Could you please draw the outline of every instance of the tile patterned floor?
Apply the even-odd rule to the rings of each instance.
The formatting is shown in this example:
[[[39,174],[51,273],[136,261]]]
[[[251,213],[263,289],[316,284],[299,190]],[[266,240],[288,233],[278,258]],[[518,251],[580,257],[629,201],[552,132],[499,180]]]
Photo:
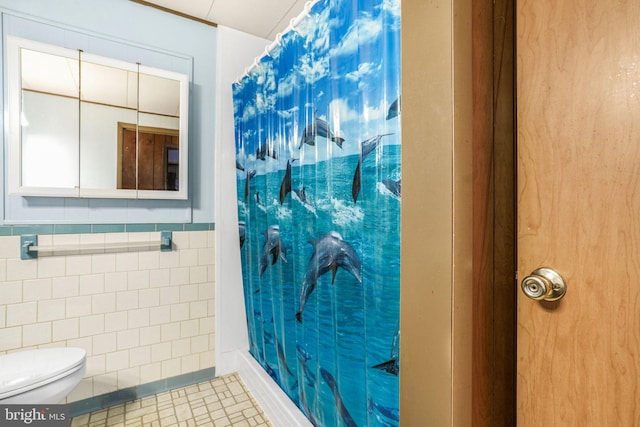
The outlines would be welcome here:
[[[166,427],[170,426],[187,427],[221,427],[225,426],[244,427],[273,427],[249,393],[237,374],[231,374],[187,387],[173,390],[163,393],[76,417],[72,419],[71,427]]]

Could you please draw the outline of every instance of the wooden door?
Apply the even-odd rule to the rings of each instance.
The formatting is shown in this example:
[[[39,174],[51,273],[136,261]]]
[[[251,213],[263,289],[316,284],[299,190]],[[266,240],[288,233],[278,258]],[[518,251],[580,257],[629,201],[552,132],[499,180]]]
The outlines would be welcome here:
[[[133,130],[131,129],[122,127],[119,131],[120,140],[118,155],[118,189],[137,189],[137,169],[136,165],[137,161],[137,133],[135,129],[135,124]]]
[[[178,131],[169,129],[137,127],[133,124],[119,123],[118,188],[127,189],[178,191],[178,186],[176,179],[178,174],[179,166],[169,153],[173,150],[177,150],[179,146],[179,140]]]
[[[177,190],[174,185],[169,186],[168,171],[168,157],[167,153],[168,149],[177,147],[178,143],[178,135],[169,135],[151,132],[138,132],[138,156],[139,160],[138,165],[138,188],[142,190]]]
[[[640,2],[636,0],[519,0],[517,4],[517,116],[518,286],[524,276],[539,266],[553,267],[567,280],[567,296],[555,303],[538,303],[518,292],[517,417],[519,426],[640,426]]]

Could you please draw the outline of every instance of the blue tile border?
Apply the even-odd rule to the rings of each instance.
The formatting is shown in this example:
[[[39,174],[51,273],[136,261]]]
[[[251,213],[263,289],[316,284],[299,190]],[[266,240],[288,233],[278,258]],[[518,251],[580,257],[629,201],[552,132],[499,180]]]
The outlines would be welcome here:
[[[205,223],[195,223],[191,224],[185,224],[185,231],[205,231],[208,229],[206,228],[207,224]]]
[[[187,224],[177,223],[173,224],[157,224],[156,227],[157,231],[184,231]]]
[[[151,224],[149,223],[147,224],[142,223],[138,224],[126,224],[125,227],[125,232],[151,232],[156,231],[155,224]]]
[[[96,224],[91,226],[92,233],[107,233],[124,232],[125,230],[125,224]]]
[[[0,236],[19,236],[27,234],[43,235],[58,234],[85,234],[104,233],[127,232],[145,232],[168,231],[211,231],[215,230],[215,223],[147,223],[141,224],[136,223],[132,224],[52,224],[30,225],[0,225]]]
[[[195,384],[215,378],[215,367],[212,367],[194,372],[131,387],[69,403],[69,413],[70,417],[74,417],[131,401],[175,389]]]
[[[54,229],[54,225],[16,225],[12,227],[12,235],[37,234],[53,234]]]
[[[82,234],[91,233],[92,227],[88,224],[80,224],[76,225],[72,224],[61,224],[57,225],[54,225],[53,234]]]

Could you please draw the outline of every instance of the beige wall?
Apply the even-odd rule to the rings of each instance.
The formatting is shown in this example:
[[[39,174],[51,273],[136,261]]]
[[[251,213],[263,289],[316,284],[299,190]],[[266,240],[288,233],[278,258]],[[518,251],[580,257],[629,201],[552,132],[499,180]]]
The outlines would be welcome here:
[[[135,252],[116,250],[107,253],[43,256],[35,260],[20,260],[20,236],[0,237],[0,353],[40,347],[77,346],[87,350],[87,372],[83,381],[67,398],[70,402],[214,366],[215,320],[215,254],[214,247],[215,231],[173,232],[174,252],[162,252],[158,250]],[[160,241],[159,233],[108,233],[38,236],[38,246],[114,243],[126,243],[130,241]]]
[[[401,364],[400,398],[401,420],[402,425],[459,426],[471,425],[471,390],[472,212],[472,169],[471,156],[472,112],[471,71],[471,0],[437,0],[426,2],[419,0],[403,0],[402,5],[402,108],[403,170],[401,268]]]

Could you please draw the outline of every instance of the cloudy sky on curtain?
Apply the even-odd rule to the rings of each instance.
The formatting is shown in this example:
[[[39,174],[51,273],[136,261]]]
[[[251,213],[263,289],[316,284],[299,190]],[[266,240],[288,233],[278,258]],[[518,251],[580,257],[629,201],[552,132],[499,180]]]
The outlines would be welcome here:
[[[398,380],[400,255],[401,139],[399,118],[400,78],[400,0],[322,0],[315,3],[292,30],[279,37],[275,47],[260,59],[234,86],[237,188],[243,276],[250,341],[250,352],[313,423],[321,426],[398,425]]]

